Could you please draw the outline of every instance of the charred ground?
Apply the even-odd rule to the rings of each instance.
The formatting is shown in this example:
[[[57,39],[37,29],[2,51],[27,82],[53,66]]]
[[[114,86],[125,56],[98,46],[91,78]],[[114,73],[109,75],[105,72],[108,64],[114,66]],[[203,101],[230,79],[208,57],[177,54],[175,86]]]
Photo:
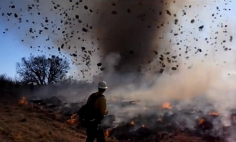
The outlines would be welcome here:
[[[86,137],[85,131],[75,125],[71,125],[68,121],[70,117],[69,116],[67,121],[63,115],[55,111],[49,111],[52,109],[47,108],[42,109],[37,105],[35,103],[33,108],[31,103],[23,104],[24,100],[21,99],[21,106],[17,100],[10,97],[7,99],[1,100],[0,105],[0,113],[1,111],[0,120],[0,137],[2,141],[7,142],[22,142],[29,141],[33,142],[37,140],[38,141],[46,141],[53,142],[57,141],[66,142],[80,142],[85,141]],[[149,141],[151,142],[156,141],[161,142],[172,141],[179,142],[187,142],[191,141],[198,142],[211,141],[216,139],[211,137],[207,138],[207,137],[198,136],[194,135],[189,132],[179,131],[176,128],[175,131],[166,131],[172,127],[164,126],[167,127],[155,134],[155,138],[151,140],[149,134],[149,129],[144,126],[140,128],[134,133],[140,137],[137,137],[135,141]],[[129,132],[129,128],[131,128],[133,124],[128,124],[125,126],[121,125],[113,130],[107,130],[105,133],[108,142],[127,141],[134,141],[134,135]],[[120,134],[113,134],[117,129],[121,129],[118,131]],[[114,137],[116,135],[116,138],[111,139],[111,133]],[[135,122],[139,121],[137,118],[132,120],[136,121]]]

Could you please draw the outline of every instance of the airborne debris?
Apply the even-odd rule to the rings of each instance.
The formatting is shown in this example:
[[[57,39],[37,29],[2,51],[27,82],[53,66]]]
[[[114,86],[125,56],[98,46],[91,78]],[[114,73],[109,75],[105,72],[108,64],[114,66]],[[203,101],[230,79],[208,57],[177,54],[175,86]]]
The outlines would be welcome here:
[[[178,19],[175,19],[175,24],[179,23],[178,22]]]
[[[85,50],[87,49],[85,47],[81,47],[83,53]]]
[[[177,68],[175,67],[170,68],[173,70],[177,70]]]
[[[89,31],[85,28],[82,28],[83,32],[87,32]]]
[[[166,10],[167,14],[170,15],[171,15],[170,11],[168,10]]]
[[[75,15],[76,19],[79,19],[79,15]]]
[[[73,53],[75,54],[72,54],[72,56],[77,57],[77,54]]]
[[[234,41],[233,40],[233,38],[234,37],[230,36],[230,42]]]
[[[14,9],[15,7],[15,5],[11,5],[13,6],[9,6],[9,7]]]
[[[203,25],[199,27],[199,31],[202,31],[204,27],[204,25]]]
[[[102,63],[97,63],[97,66],[102,66]]]

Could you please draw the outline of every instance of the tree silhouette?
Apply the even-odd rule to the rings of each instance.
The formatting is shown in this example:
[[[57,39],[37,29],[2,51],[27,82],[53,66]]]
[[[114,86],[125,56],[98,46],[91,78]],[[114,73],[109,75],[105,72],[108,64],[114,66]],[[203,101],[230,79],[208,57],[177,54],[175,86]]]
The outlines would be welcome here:
[[[17,72],[19,75],[23,83],[24,82],[26,84],[31,84],[44,85],[53,83],[57,83],[63,80],[66,76],[66,74],[70,68],[69,66],[69,62],[57,56],[52,56],[51,58],[47,58],[44,56],[40,56],[34,57],[36,56],[30,56],[28,59],[24,58],[21,59],[21,63],[17,63]]]
[[[1,85],[0,90],[6,89],[7,88],[8,89],[16,83],[9,77],[5,74],[1,74],[3,75],[0,75],[0,87]]]

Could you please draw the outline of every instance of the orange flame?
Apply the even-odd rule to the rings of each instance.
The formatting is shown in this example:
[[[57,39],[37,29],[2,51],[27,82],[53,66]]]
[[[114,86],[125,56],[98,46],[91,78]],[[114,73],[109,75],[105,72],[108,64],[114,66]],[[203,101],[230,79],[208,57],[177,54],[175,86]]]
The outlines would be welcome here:
[[[170,103],[169,102],[165,102],[164,104],[163,102],[162,108],[165,109],[172,109],[172,107]]]
[[[19,102],[20,105],[27,105],[28,103],[26,97],[22,97],[22,98]]]
[[[220,115],[216,112],[210,112],[209,115],[213,116],[217,116]]]
[[[107,129],[105,132],[105,137],[109,137],[110,135],[111,129]]]
[[[71,115],[70,119],[67,120],[67,123],[72,125],[77,123],[78,122],[77,115],[78,114],[72,114],[72,117]]]
[[[130,123],[130,125],[134,125],[135,124],[132,120]]]
[[[200,120],[199,118],[199,124],[203,124],[201,123],[205,122],[205,120],[201,118]]]

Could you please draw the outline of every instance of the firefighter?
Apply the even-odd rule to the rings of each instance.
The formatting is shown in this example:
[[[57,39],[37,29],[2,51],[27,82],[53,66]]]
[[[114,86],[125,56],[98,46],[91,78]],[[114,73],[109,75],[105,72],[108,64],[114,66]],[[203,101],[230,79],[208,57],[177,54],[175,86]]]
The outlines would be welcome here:
[[[86,142],[93,142],[96,138],[97,140],[97,142],[105,142],[105,139],[104,132],[101,126],[101,122],[104,116],[108,114],[108,112],[106,109],[106,99],[104,95],[103,94],[106,90],[108,87],[107,88],[107,83],[104,81],[102,81],[98,83],[98,92],[94,93],[90,95],[87,101],[87,104],[91,105],[96,109],[93,109],[97,112],[89,112],[92,113],[96,113],[96,117],[95,121],[88,125],[86,130],[87,136]],[[95,100],[92,98],[96,98]]]

